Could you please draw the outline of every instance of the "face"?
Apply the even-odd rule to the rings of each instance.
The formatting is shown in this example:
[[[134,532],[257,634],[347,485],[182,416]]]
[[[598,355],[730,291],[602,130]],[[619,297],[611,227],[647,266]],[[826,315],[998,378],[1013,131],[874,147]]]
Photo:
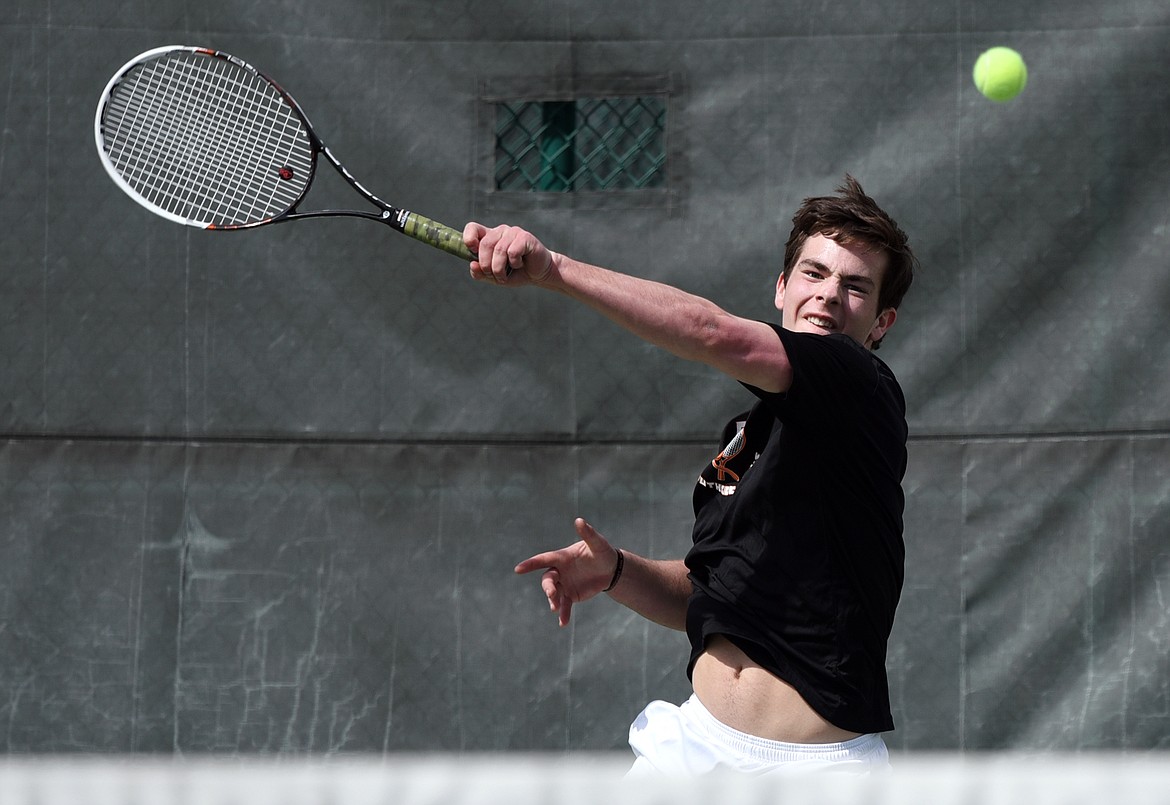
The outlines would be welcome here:
[[[843,244],[818,233],[806,241],[787,280],[782,274],[777,284],[775,305],[782,314],[782,326],[792,331],[822,334],[845,333],[869,349],[894,323],[896,312],[893,308],[879,309],[879,290],[888,258],[884,253],[869,250],[864,244]]]

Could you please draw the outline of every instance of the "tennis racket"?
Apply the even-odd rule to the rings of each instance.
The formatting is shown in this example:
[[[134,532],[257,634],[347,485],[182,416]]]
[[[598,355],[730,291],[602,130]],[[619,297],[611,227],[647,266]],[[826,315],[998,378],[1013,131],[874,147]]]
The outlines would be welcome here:
[[[109,81],[98,104],[95,121],[96,145],[104,167],[117,185],[141,206],[167,219],[207,230],[238,230],[299,219],[335,216],[351,216],[379,221],[404,234],[466,260],[476,259],[457,230],[416,213],[389,205],[363,187],[335,157],[318,136],[297,102],[277,83],[242,60],[217,50],[185,46],[167,46],[146,51],[125,64]],[[314,179],[319,154],[378,211],[341,209],[298,211]]]

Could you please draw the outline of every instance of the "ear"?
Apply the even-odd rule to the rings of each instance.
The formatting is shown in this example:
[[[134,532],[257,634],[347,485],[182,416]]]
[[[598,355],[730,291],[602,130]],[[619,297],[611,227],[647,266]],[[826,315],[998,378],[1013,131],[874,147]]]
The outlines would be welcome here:
[[[775,308],[783,313],[784,307],[785,281],[785,276],[782,271],[777,281],[774,302]]]
[[[869,334],[867,346],[872,346],[873,343],[881,339],[893,325],[897,317],[897,311],[893,308],[887,308],[880,313]]]

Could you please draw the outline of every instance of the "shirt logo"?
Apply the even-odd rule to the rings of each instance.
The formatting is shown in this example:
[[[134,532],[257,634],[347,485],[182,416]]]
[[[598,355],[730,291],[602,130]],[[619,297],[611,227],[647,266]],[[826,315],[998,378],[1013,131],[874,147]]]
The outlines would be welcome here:
[[[745,442],[744,426],[741,424],[736,434],[728,444],[711,462],[716,471],[716,481],[723,482],[730,480],[737,482],[741,479],[739,475],[733,471],[727,466],[743,449]]]

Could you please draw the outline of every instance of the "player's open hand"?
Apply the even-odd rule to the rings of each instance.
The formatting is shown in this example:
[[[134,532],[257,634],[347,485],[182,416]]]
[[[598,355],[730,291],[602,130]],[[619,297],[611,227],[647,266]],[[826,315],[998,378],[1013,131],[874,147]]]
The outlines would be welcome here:
[[[617,550],[583,518],[577,518],[573,524],[581,540],[565,548],[536,555],[516,565],[515,572],[521,574],[543,569],[541,585],[552,611],[557,613],[559,625],[563,627],[569,623],[573,605],[589,599],[604,591],[612,578],[617,559]]]
[[[463,230],[464,243],[479,257],[470,263],[470,272],[473,279],[491,281],[502,284],[512,284],[539,283],[549,275],[552,265],[552,254],[539,239],[524,229],[508,225],[501,225],[490,229],[479,223],[471,222]]]

